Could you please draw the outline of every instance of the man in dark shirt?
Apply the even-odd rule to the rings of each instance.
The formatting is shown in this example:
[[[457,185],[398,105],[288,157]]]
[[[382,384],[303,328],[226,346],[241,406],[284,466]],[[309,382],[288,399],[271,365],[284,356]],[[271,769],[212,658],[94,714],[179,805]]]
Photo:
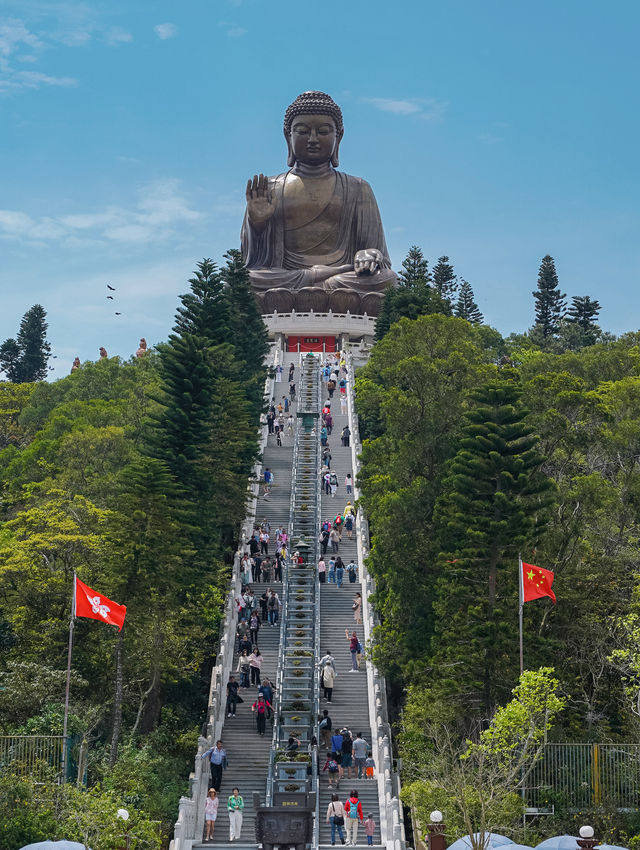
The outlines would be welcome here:
[[[238,683],[233,675],[230,675],[227,687],[227,716],[231,717],[236,715],[236,708],[238,700]]]

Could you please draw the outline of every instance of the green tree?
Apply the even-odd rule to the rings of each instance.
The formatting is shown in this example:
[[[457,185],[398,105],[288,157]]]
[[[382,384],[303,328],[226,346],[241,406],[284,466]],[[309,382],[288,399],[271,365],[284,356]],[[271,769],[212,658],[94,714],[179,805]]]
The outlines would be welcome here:
[[[552,668],[524,671],[508,703],[495,711],[487,728],[472,740],[460,739],[455,726],[434,721],[430,691],[419,685],[410,686],[399,747],[403,758],[403,798],[412,805],[419,827],[424,835],[431,810],[440,809],[447,813],[446,825],[449,841],[468,835],[473,850],[484,850],[484,835],[494,831],[517,830],[522,822],[524,802],[519,792],[539,757],[553,723],[566,704],[566,699],[558,695],[559,683]]]
[[[221,273],[217,266],[211,259],[206,258],[198,263],[193,277],[189,279],[190,291],[179,298],[182,306],[177,308],[173,333],[177,336],[193,336],[208,340],[214,345],[226,341],[229,337],[229,304],[224,295],[224,284]]]
[[[593,300],[588,296],[573,296],[571,306],[567,312],[566,321],[571,324],[575,325],[580,330],[582,343],[581,347],[595,344],[601,332],[597,322],[600,309],[600,304],[597,300]]]
[[[495,371],[493,367],[485,363],[473,328],[465,321],[436,314],[397,322],[376,346],[368,363],[358,374],[356,381],[360,427],[364,440],[360,475],[361,499],[375,533],[368,565],[376,580],[376,607],[383,621],[376,638],[376,660],[397,684],[410,674],[415,664],[422,671],[432,629],[431,601],[433,596],[435,555],[433,545],[432,510],[440,489],[445,463],[454,452],[468,393]]]
[[[445,302],[453,303],[453,299],[458,288],[457,278],[454,272],[453,266],[449,261],[449,257],[445,256],[441,256],[434,267],[432,275],[433,280],[432,284],[434,289]]]
[[[18,334],[17,340],[21,353],[21,382],[43,381],[47,376],[48,368],[48,361],[51,355],[51,349],[46,337],[47,331],[46,312],[41,305],[35,304],[23,317]]]
[[[533,550],[538,539],[551,483],[540,471],[543,459],[536,449],[537,437],[526,421],[527,412],[520,400],[521,392],[510,375],[482,386],[471,394],[473,405],[466,416],[467,423],[457,453],[450,464],[448,480],[436,508],[443,573],[436,586],[437,639],[432,663],[438,672],[439,686],[451,700],[459,700],[461,712],[471,721],[492,712],[510,682],[514,682],[517,638],[517,560],[519,550]]]
[[[560,323],[566,307],[565,294],[561,293],[554,260],[549,254],[542,259],[538,275],[537,290],[532,293],[534,297],[536,324],[540,331],[544,340],[556,336],[560,328]]]
[[[0,371],[4,372],[9,382],[16,383],[20,383],[22,379],[21,358],[21,350],[17,340],[10,338],[3,342],[0,348]]]
[[[264,384],[266,376],[265,360],[269,349],[267,331],[258,305],[251,289],[251,281],[240,251],[232,250],[225,254],[226,264],[223,273],[229,305],[229,340],[233,343],[237,358],[245,363],[241,372],[246,393],[251,402],[253,414],[257,421],[263,405]]]
[[[474,299],[474,294],[471,285],[466,281],[462,279],[454,312],[455,316],[465,319],[474,325],[481,325],[485,319]]]
[[[431,281],[431,277],[428,267],[428,262],[425,258],[422,251],[417,245],[412,245],[402,264],[402,271],[398,273],[399,286],[411,289],[419,289],[427,287]]]

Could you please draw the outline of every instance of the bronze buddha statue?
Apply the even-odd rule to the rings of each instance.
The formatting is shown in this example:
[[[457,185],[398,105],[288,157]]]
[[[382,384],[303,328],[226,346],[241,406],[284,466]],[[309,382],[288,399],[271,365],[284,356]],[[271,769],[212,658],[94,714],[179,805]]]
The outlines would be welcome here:
[[[346,313],[377,315],[386,289],[398,283],[392,270],[376,200],[367,181],[337,171],[339,146],[343,135],[342,111],[329,95],[311,90],[302,94],[287,109],[284,121],[284,133],[288,147],[288,171],[275,177],[256,175],[248,181],[246,193],[247,207],[241,234],[242,250],[251,278],[253,289],[264,313],[306,311]]]

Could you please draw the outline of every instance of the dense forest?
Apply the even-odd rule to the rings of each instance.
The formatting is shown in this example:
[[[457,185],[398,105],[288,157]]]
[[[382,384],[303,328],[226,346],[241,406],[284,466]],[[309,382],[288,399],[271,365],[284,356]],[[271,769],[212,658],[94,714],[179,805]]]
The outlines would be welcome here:
[[[458,277],[447,255],[431,267],[416,245],[403,262],[399,287],[386,295],[370,359],[356,376],[357,405],[363,449],[359,484],[372,535],[368,567],[376,581],[375,606],[380,622],[369,650],[387,679],[407,799],[422,818],[432,807],[448,808],[452,832],[460,834],[472,823],[515,829],[522,819],[522,797],[514,791],[532,753],[546,740],[581,742],[638,742],[640,707],[640,561],[640,332],[615,338],[598,327],[599,302],[585,295],[566,300],[550,255],[540,262],[530,331],[505,337],[485,323],[470,283]],[[64,379],[47,384],[49,354],[45,312],[39,304],[26,313],[16,337],[0,345],[0,490],[0,734],[61,734],[72,573],[128,608],[122,632],[87,619],[76,621],[70,728],[74,759],[86,751],[89,793],[50,782],[43,787],[7,774],[0,778],[0,848],[49,837],[88,838],[100,833],[101,848],[119,847],[108,813],[114,799],[128,804],[137,848],[157,848],[169,833],[192,761],[204,711],[230,562],[256,450],[268,340],[239,253],[231,250],[220,269],[208,259],[199,263],[166,342],[126,362],[116,357],[83,364]],[[524,606],[524,677],[520,677],[518,649],[518,557],[554,572],[557,606],[548,597]],[[599,833],[640,847],[640,823],[603,809]],[[575,828],[560,816],[534,829],[554,833]],[[490,805],[477,790],[491,788]]]
[[[62,380],[46,384],[48,346],[41,349],[41,361],[29,356],[28,338],[34,312],[24,318],[19,338],[2,345],[3,367],[13,380],[0,384],[0,477],[2,497],[0,547],[0,734],[61,734],[72,574],[128,608],[123,631],[86,619],[76,620],[69,732],[74,736],[73,759],[88,745],[90,795],[52,783],[41,786],[6,775],[0,780],[0,847],[9,848],[54,836],[93,842],[99,834],[102,847],[118,847],[111,801],[127,805],[131,813],[130,837],[137,847],[159,847],[175,820],[177,800],[184,791],[206,705],[211,666],[215,659],[223,597],[227,588],[230,558],[244,511],[248,477],[257,454],[257,433],[265,376],[266,333],[238,252],[230,252],[221,270],[209,260],[201,261],[178,308],[172,335],[155,350],[123,362],[118,356],[85,363]],[[36,310],[38,336],[44,343],[44,310]]]
[[[428,776],[441,753],[437,730],[447,730],[447,746],[461,755],[471,741],[479,742],[499,707],[508,704],[519,679],[518,626],[518,559],[554,571],[557,606],[547,598],[524,606],[524,669],[553,668],[554,693],[561,695],[563,709],[545,731],[548,740],[568,742],[638,742],[640,693],[638,542],[640,523],[640,333],[633,332],[616,339],[596,326],[599,304],[586,296],[575,297],[568,311],[551,256],[543,259],[534,296],[535,322],[527,333],[505,338],[459,308],[474,298],[469,286],[460,285],[456,305],[453,269],[446,274],[448,290],[438,283],[417,247],[407,257],[399,289],[389,294],[378,325],[378,341],[355,383],[363,449],[359,482],[373,537],[368,565],[378,584],[374,602],[381,620],[373,646],[374,657],[388,678],[408,781],[415,780],[407,795],[414,804],[423,799],[423,815],[442,801]],[[640,825],[607,822],[610,837],[640,831]],[[496,823],[516,823],[522,812],[521,800],[509,816],[499,810]],[[542,828],[557,833],[572,827],[550,820]],[[452,761],[442,768],[452,776]]]

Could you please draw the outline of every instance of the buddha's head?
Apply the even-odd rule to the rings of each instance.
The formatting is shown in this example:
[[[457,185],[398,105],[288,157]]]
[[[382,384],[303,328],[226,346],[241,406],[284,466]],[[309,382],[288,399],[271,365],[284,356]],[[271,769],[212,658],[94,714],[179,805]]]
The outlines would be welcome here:
[[[342,113],[339,107],[328,94],[317,91],[308,91],[298,96],[286,111],[284,121],[284,133],[288,147],[288,166],[293,166],[297,161],[310,165],[318,165],[329,161],[336,168],[339,163],[338,150],[344,132]]]

